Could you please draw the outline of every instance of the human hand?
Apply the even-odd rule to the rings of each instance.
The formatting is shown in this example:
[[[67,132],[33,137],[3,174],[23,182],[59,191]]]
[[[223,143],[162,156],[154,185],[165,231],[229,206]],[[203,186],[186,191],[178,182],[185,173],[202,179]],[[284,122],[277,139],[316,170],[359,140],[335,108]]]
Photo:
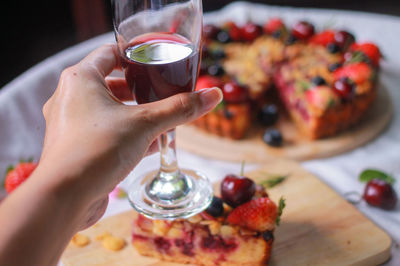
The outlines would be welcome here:
[[[108,193],[133,169],[146,153],[150,145],[158,135],[181,124],[189,122],[199,117],[212,109],[221,101],[222,97],[220,90],[214,88],[196,92],[179,94],[155,103],[131,106],[124,105],[120,100],[132,99],[132,95],[124,79],[106,79],[107,75],[114,69],[120,67],[118,51],[115,45],[106,45],[96,50],[78,64],[66,69],[62,74],[57,88],[54,94],[44,106],[43,111],[46,122],[46,134],[38,171],[56,172],[63,173],[61,179],[53,179],[47,181],[65,183],[81,196],[86,208],[86,214],[81,223],[82,228],[89,226],[102,216],[108,202]]]

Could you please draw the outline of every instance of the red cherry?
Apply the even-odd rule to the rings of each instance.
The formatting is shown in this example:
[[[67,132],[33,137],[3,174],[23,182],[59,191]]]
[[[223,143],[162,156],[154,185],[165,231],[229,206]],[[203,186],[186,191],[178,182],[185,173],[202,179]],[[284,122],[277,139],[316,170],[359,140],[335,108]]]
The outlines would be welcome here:
[[[292,35],[296,38],[302,40],[308,39],[309,38],[314,34],[315,30],[314,26],[310,23],[306,21],[301,21],[294,25],[294,26],[292,29]]]
[[[242,37],[241,34],[241,30],[234,22],[230,21],[225,23],[224,24],[223,28],[227,30],[231,39],[231,40],[236,41],[241,41]]]
[[[263,29],[264,32],[268,34],[271,34],[281,29],[285,28],[285,26],[283,22],[280,18],[271,18],[268,22],[264,24]]]
[[[238,103],[246,101],[248,98],[248,93],[246,88],[238,85],[237,83],[233,82],[227,82],[223,87],[222,91],[223,91],[224,102],[225,101],[229,103]]]
[[[354,86],[351,82],[347,77],[343,77],[345,78],[340,78],[340,79],[335,81],[333,85],[333,90],[343,99],[349,100],[353,98],[354,96]]]
[[[353,42],[354,44],[355,38],[351,33],[350,33],[346,31],[339,31],[335,33],[334,38],[336,44],[344,51],[348,49]]]
[[[250,22],[247,22],[241,29],[241,35],[244,40],[249,41],[253,41],[258,37],[260,36],[262,31],[260,26]]]
[[[392,186],[388,183],[382,180],[376,179],[372,179],[374,180],[369,181],[366,186],[364,192],[363,197],[368,204],[372,206],[378,207],[387,210],[391,210],[395,208],[397,201],[397,195],[395,191]]]
[[[215,39],[219,31],[220,31],[218,27],[215,26],[210,24],[207,24],[203,26],[203,34],[205,38],[211,39]]]
[[[227,175],[223,180],[221,184],[221,195],[224,202],[233,207],[236,207],[248,201],[252,198],[255,193],[256,189],[256,184],[250,179],[246,177],[239,177],[235,175]]]

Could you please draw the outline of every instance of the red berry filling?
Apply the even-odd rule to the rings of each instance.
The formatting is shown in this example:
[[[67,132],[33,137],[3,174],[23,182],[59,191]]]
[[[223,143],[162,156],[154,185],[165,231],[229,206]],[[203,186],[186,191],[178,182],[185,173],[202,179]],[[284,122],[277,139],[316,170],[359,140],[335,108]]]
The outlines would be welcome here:
[[[237,242],[234,238],[228,239],[224,239],[218,236],[206,236],[208,237],[203,237],[201,240],[201,247],[206,250],[211,251],[216,250],[214,251],[230,252],[235,250],[238,246]]]
[[[158,251],[162,253],[168,253],[171,247],[171,242],[168,240],[162,237],[158,237],[153,240],[153,241]]]
[[[181,239],[176,239],[174,242],[175,246],[180,248],[182,253],[188,256],[193,256],[195,255],[193,251],[193,247],[194,247],[192,242],[190,239],[190,242],[186,242],[185,240]]]
[[[133,234],[132,236],[132,240],[138,240],[145,241],[149,240],[149,238],[142,235],[137,234]]]

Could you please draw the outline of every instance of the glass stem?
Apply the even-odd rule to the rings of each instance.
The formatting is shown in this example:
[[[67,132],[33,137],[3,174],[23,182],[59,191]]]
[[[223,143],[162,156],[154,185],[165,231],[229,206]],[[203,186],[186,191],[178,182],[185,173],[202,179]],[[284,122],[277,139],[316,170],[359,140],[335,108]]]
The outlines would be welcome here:
[[[170,180],[179,176],[179,170],[177,162],[176,154],[175,137],[175,128],[160,135],[158,139],[158,143],[160,152],[160,172],[159,174],[161,178],[165,178]]]
[[[171,130],[162,134],[161,134],[158,140],[160,153],[161,156],[160,169],[158,173],[146,188],[149,197],[156,201],[162,201],[165,203],[169,204],[184,198],[190,191],[192,184],[185,175],[180,172],[177,162],[175,146],[175,129]]]

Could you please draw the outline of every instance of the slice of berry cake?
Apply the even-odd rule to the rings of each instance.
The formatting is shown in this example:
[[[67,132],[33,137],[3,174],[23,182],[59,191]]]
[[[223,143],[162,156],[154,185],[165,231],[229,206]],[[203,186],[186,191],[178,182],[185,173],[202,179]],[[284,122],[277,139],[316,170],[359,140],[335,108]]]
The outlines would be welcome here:
[[[312,139],[316,139],[334,135],[348,128],[359,121],[362,116],[370,106],[375,98],[376,90],[377,65],[380,57],[379,49],[375,45],[367,43],[354,44],[354,37],[346,31],[340,31],[327,30],[307,37],[307,42],[293,44],[286,47],[286,61],[279,65],[274,73],[275,85],[288,112],[302,133]],[[312,26],[303,22],[304,25]]]
[[[134,223],[132,239],[133,245],[141,255],[154,257],[167,261],[183,263],[190,263],[200,265],[265,265],[269,259],[274,238],[273,234],[276,222],[279,218],[283,207],[281,200],[280,208],[270,199],[264,189],[248,178],[229,175],[225,178],[221,185],[221,191],[222,199],[215,196],[207,210],[193,217],[171,221],[151,220],[139,214]]]
[[[203,59],[197,88],[203,88],[202,78],[215,79],[223,91],[224,97],[223,105],[219,106],[219,110],[207,115],[196,125],[212,133],[237,139],[244,137],[253,123],[266,127],[275,126],[277,113],[271,120],[271,114],[262,110],[271,110],[267,105],[273,104],[278,105],[282,104],[300,131],[305,136],[311,139],[316,139],[334,135],[348,128],[359,121],[371,105],[376,95],[376,85],[381,55],[378,47],[372,43],[356,43],[353,35],[348,32],[331,29],[317,32],[312,24],[302,20],[289,29],[279,18],[272,18],[262,27],[250,22],[241,27],[231,22],[226,23],[219,27],[206,24],[204,32]],[[230,107],[239,105],[244,113],[229,111]],[[271,96],[271,91],[278,95],[278,101]],[[226,131],[221,128],[236,129]],[[238,110],[237,106],[232,108]]]

